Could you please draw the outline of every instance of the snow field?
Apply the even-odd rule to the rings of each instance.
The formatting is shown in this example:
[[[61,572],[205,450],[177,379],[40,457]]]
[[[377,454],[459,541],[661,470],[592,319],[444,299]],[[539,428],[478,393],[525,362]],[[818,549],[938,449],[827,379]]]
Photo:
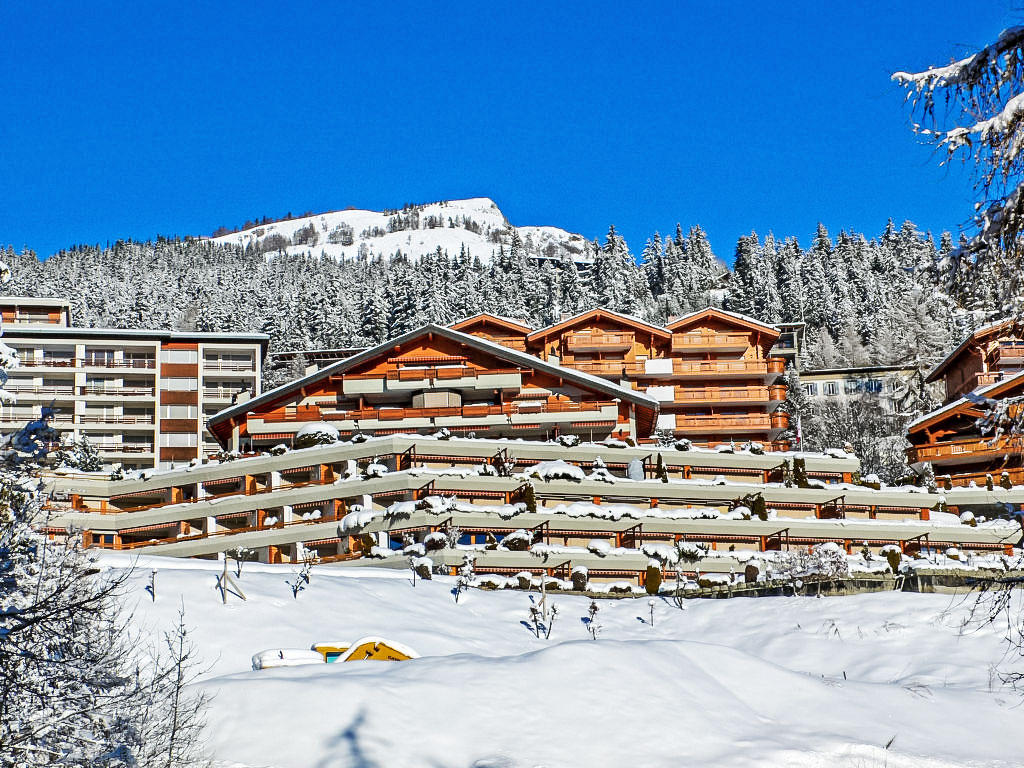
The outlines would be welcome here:
[[[214,586],[217,562],[139,558],[126,595],[142,642],[170,625],[181,605],[208,670],[199,684],[214,696],[208,715],[208,744],[221,765],[285,768],[315,766],[781,766],[879,766],[925,768],[1016,765],[1016,735],[1022,715],[1017,696],[992,684],[991,667],[1004,653],[998,632],[992,629],[960,635],[963,606],[950,596],[887,593],[838,598],[772,598],[690,601],[680,611],[667,600],[656,600],[653,628],[646,599],[599,601],[597,641],[591,640],[585,621],[590,600],[562,595],[548,596],[560,609],[548,642],[524,626],[534,593],[469,591],[454,603],[451,577],[412,585],[405,571],[314,567],[310,585],[294,600],[287,584],[297,567],[245,564],[239,583],[248,598],[223,605]],[[407,663],[365,662],[250,671],[251,655],[270,648],[307,648],[315,641],[355,639],[374,634],[408,645],[424,657]],[[131,562],[126,555],[103,554],[102,564],[120,568]],[[156,602],[142,590],[156,568]]]

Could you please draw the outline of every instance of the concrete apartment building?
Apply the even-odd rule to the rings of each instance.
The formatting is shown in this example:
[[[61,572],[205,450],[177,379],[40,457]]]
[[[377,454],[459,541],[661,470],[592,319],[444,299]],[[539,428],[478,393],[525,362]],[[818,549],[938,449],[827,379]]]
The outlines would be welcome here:
[[[11,372],[6,389],[16,396],[16,403],[0,406],[0,430],[8,432],[39,416],[43,406],[53,405],[56,411],[54,423],[67,441],[88,437],[106,464],[120,463],[127,468],[170,467],[219,450],[219,445],[205,430],[206,419],[240,399],[260,394],[263,361],[269,339],[266,335],[88,328],[71,327],[69,303],[60,299],[4,297],[0,301],[4,331],[3,341],[18,352],[21,366]]]

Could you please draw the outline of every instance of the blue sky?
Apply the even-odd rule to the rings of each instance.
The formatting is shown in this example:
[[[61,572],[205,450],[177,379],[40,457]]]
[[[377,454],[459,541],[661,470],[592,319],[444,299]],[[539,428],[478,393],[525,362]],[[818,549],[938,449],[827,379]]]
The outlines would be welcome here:
[[[877,234],[889,218],[914,220],[923,229],[956,229],[970,213],[970,180],[961,168],[943,169],[911,133],[900,90],[888,80],[890,71],[941,63],[987,41],[1014,21],[1010,1],[892,0],[888,2],[458,3],[188,2],[0,3],[0,27],[7,42],[0,84],[0,241],[46,254],[67,245],[170,234],[202,234],[258,216],[482,196],[493,197],[513,224],[552,224],[595,238],[614,223],[637,253],[650,233],[701,224],[718,254],[730,260],[737,237],[753,229],[808,241],[816,223]]]

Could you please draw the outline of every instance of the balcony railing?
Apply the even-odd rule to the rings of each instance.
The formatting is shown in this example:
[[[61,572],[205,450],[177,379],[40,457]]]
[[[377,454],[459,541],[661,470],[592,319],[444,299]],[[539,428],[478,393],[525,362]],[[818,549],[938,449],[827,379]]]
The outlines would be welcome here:
[[[322,411],[310,408],[288,410],[264,416],[264,422],[273,423],[299,421],[336,420],[371,420],[394,421],[412,419],[455,417],[470,419],[497,416],[595,412],[616,404],[612,401],[574,402],[550,402],[537,401],[494,405],[487,404],[425,408],[368,408],[353,410]]]
[[[742,333],[688,333],[684,334],[674,334],[672,338],[672,351],[694,351],[704,349],[744,349],[750,345],[749,335]]]
[[[153,443],[131,443],[109,442],[96,442],[91,444],[99,451],[109,453],[153,453]]]
[[[633,333],[571,333],[566,336],[566,344],[568,349],[576,351],[627,350],[633,345],[635,337]]]
[[[101,423],[106,424],[154,424],[154,416],[121,415],[82,414],[78,416],[78,423],[85,424]]]
[[[71,385],[50,385],[16,384],[9,383],[3,387],[8,391],[15,394],[35,394],[55,396],[73,396],[75,393],[75,387]]]
[[[118,397],[147,396],[151,397],[155,395],[155,388],[151,387],[125,386],[105,386],[87,385],[78,388],[81,395],[92,396],[114,396]]]
[[[908,456],[912,462],[935,461],[947,459],[966,459],[974,455],[983,455],[1002,454],[1007,452],[1024,450],[1024,442],[1019,438],[1004,437],[996,439],[977,438],[928,444],[908,447]]]
[[[728,387],[676,388],[674,401],[678,403],[756,401],[768,402],[770,394],[769,387],[752,387]]]
[[[77,359],[73,358],[38,358],[19,357],[21,367],[43,367],[66,368],[95,367],[111,369],[156,369],[155,359],[111,360],[94,358]]]
[[[246,391],[247,390],[229,389],[202,389],[203,397],[207,399],[220,400],[231,400],[241,392]]]
[[[727,431],[731,429],[766,430],[772,428],[769,414],[730,415],[725,414],[707,415],[685,415],[681,414],[676,416],[676,428],[681,430],[690,429],[699,429],[709,431]]]
[[[204,361],[203,368],[208,371],[226,371],[255,372],[255,363],[252,361],[245,362],[215,361]]]

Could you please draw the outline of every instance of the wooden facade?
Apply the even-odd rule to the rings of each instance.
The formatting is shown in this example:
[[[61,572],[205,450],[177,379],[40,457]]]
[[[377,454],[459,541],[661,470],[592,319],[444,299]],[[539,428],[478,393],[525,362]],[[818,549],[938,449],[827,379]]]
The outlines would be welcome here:
[[[908,458],[911,464],[919,468],[930,462],[936,475],[944,481],[946,475],[951,483],[957,486],[975,485],[985,486],[991,478],[994,483],[1024,484],[1024,441],[1019,434],[999,434],[980,425],[979,420],[986,415],[986,406],[966,397],[960,397],[912,423],[908,429]],[[998,401],[1024,396],[1024,372],[1019,372],[975,391],[977,397]],[[1011,406],[1011,410],[1021,406]]]
[[[444,429],[453,434],[547,440],[567,433],[590,439],[648,437],[655,427],[658,404],[647,395],[543,360],[491,340],[486,334],[510,331],[500,323],[483,322],[473,327],[480,337],[440,326],[427,326],[325,368],[235,408],[229,408],[209,420],[209,429],[223,444],[243,449],[259,449],[290,441],[309,423],[324,422],[343,434],[383,435],[403,432],[431,434]]]
[[[928,382],[944,381],[946,391],[945,402],[949,403],[976,389],[999,382],[1024,369],[1024,329],[1018,321],[1002,321],[979,328],[933,369],[927,378]]]
[[[780,380],[785,361],[768,354],[779,337],[778,329],[743,316],[712,308],[686,315],[663,327],[604,309],[595,309],[525,334],[522,324],[490,315],[477,315],[452,326],[458,330],[527,351],[549,362],[613,381],[626,388],[647,393],[659,402],[658,428],[699,445],[714,445],[732,440],[762,442],[768,450],[788,447],[777,438],[788,426],[788,416],[777,408],[785,398],[785,387]]]

